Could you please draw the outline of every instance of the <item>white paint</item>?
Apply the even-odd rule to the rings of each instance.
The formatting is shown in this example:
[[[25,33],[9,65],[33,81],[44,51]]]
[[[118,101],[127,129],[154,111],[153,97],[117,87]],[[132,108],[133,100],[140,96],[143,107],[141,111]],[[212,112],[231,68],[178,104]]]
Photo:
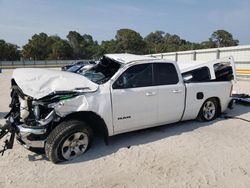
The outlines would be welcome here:
[[[31,68],[27,68],[23,69],[18,69],[14,70],[13,75],[13,77],[18,85],[26,95],[30,96],[36,99],[39,99],[52,93],[56,91],[72,91],[78,88],[86,88],[86,92],[92,92],[97,90],[98,89],[98,85],[92,82],[86,78],[84,76],[73,73],[71,73],[63,71],[47,69]]]

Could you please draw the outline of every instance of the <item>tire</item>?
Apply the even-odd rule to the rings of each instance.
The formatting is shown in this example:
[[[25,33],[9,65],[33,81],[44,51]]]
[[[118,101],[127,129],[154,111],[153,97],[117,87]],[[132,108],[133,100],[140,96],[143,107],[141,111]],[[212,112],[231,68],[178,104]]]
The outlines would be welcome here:
[[[61,123],[56,127],[55,127],[49,135],[47,141],[45,145],[45,152],[48,159],[54,163],[57,163],[65,161],[74,159],[79,156],[86,152],[89,148],[91,144],[93,136],[93,132],[91,128],[85,122],[77,120],[68,120]]]
[[[214,98],[209,98],[211,99],[207,99],[203,104],[201,108],[197,117],[197,120],[200,121],[211,121],[217,118],[220,112],[220,109],[218,101]]]

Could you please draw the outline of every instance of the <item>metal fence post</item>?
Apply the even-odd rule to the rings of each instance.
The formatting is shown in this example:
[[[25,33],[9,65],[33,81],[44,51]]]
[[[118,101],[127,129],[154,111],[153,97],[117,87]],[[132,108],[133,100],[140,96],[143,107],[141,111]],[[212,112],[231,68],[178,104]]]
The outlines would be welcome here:
[[[196,51],[194,51],[193,54],[193,60],[196,61]]]
[[[178,53],[175,53],[175,60],[177,63],[178,59]]]
[[[220,51],[221,50],[217,49],[216,54],[216,59],[219,59],[220,57]]]

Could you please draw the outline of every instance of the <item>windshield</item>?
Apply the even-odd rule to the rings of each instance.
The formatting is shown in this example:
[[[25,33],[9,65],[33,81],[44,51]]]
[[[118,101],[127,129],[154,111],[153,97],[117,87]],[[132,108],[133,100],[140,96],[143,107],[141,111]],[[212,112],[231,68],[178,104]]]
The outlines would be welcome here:
[[[81,62],[77,62],[76,65],[80,66],[81,65],[88,65],[90,63],[87,61],[79,61]]]
[[[76,72],[83,66],[75,66],[77,65],[71,67],[66,71],[71,72]]]
[[[97,65],[90,69],[82,73],[81,74],[86,77],[93,82],[98,84],[102,84],[106,82],[117,72],[120,67],[120,65],[119,63],[112,60],[104,56]]]

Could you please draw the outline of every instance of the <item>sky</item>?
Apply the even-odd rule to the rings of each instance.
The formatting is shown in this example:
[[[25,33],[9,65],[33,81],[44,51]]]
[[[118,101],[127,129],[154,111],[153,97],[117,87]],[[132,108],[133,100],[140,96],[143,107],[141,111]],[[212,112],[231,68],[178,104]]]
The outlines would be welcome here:
[[[250,0],[211,0],[207,1],[197,0],[59,0],[0,0],[0,39],[22,46],[36,33],[44,32],[50,35],[57,35],[65,39],[69,31],[76,31],[82,34],[91,34],[93,38],[99,42],[114,38],[117,30],[123,28],[130,28],[140,33],[144,37],[151,32],[158,30],[178,35],[182,38],[194,42],[201,42],[207,40],[216,29],[224,29],[233,34],[233,37],[239,40],[241,44],[250,44]]]

